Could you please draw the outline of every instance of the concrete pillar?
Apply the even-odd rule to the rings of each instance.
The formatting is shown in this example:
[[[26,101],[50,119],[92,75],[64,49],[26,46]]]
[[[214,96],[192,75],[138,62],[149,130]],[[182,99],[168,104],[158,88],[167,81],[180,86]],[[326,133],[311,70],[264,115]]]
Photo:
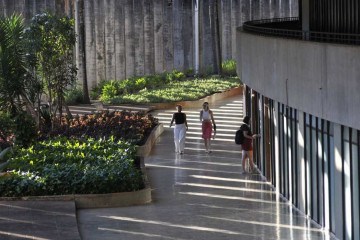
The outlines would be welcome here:
[[[309,36],[308,37],[308,34],[305,34],[310,31],[310,0],[302,0],[301,11],[302,11],[301,13],[302,29],[305,33],[302,38],[305,40],[307,40]]]

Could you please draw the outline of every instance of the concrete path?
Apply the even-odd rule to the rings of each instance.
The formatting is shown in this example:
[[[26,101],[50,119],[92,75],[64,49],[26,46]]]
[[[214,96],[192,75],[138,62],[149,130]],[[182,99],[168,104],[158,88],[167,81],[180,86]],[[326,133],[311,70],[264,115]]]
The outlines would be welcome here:
[[[184,155],[179,155],[174,152],[173,136],[172,129],[168,128],[172,113],[176,110],[153,112],[166,127],[164,132],[159,139],[150,156],[145,159],[145,164],[152,189],[153,202],[147,205],[119,208],[97,209],[85,209],[77,211],[78,227],[83,240],[111,240],[115,239],[130,240],[164,239],[173,240],[198,240],[275,239],[297,240],[302,239],[333,239],[326,235],[311,222],[274,194],[272,188],[257,174],[242,174],[240,160],[240,152],[238,146],[234,144],[234,134],[240,123],[243,116],[241,100],[238,96],[209,105],[214,112],[218,130],[216,137],[212,145],[212,153],[206,155],[200,132],[199,109],[184,109],[188,119],[189,127]]]

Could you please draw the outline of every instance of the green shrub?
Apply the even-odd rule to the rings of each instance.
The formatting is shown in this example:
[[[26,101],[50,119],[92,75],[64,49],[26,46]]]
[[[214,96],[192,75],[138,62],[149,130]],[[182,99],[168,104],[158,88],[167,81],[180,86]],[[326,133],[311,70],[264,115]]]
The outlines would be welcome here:
[[[8,147],[13,144],[14,138],[14,134],[15,122],[11,119],[10,115],[6,113],[0,112],[0,151]]]
[[[135,163],[136,148],[130,143],[123,141],[114,141],[114,139],[100,140],[88,139],[80,140],[61,138],[43,141],[36,144],[29,148],[18,150],[10,159],[6,175],[0,177],[0,196],[7,197],[14,197],[44,195],[83,194],[93,194],[117,192],[134,191],[144,188],[144,183],[142,174],[140,170],[136,168]]]
[[[0,113],[0,149],[3,149],[13,144],[20,146],[27,146],[31,145],[32,141],[37,138],[37,128],[36,124],[34,120],[30,115],[25,112],[20,112],[12,118],[8,114],[4,113]]]
[[[96,85],[96,86],[91,89],[90,94],[90,98],[95,100],[99,99],[102,93],[102,90],[104,86],[108,81],[104,80],[101,80],[99,84]]]
[[[65,103],[68,105],[72,105],[84,103],[84,96],[83,91],[82,89],[77,87],[78,88],[71,89],[66,92],[65,97]]]
[[[237,76],[236,67],[236,61],[231,59],[229,60],[227,60],[222,63],[222,74],[225,76]]]
[[[31,145],[33,141],[37,138],[38,134],[37,133],[37,128],[36,124],[34,120],[30,115],[25,112],[22,112],[15,116],[14,120],[15,126],[14,131],[15,139],[15,143],[16,145],[26,147]]]
[[[144,89],[136,93],[132,94],[125,94],[119,95],[107,100],[108,103],[115,104],[121,104],[130,103],[134,104],[145,103],[152,103],[171,102],[196,100],[211,94],[235,87],[241,84],[239,78],[233,78],[229,77],[227,78],[212,78],[194,79],[179,81],[173,81],[167,84],[163,84],[159,87],[152,89]]]

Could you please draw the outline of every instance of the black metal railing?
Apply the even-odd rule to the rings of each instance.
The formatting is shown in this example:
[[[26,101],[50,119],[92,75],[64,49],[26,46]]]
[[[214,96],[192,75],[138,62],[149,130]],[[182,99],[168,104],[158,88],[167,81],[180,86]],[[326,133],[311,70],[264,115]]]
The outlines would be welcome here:
[[[267,36],[273,36],[285,38],[297,39],[301,40],[322,42],[333,43],[348,44],[353,45],[360,45],[360,35],[358,34],[337,33],[327,32],[305,31],[301,30],[301,23],[298,18],[292,17],[287,18],[283,18],[267,19],[251,21],[245,22],[242,27],[243,31],[257,34]]]

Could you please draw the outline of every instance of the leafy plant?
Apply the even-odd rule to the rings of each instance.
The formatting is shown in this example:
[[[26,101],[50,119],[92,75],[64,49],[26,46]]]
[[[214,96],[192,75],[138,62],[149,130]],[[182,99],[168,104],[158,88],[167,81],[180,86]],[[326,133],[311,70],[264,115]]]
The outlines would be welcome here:
[[[237,76],[236,67],[236,61],[231,59],[227,60],[222,63],[222,71],[223,75],[228,76]]]
[[[24,27],[23,18],[19,15],[13,15],[8,18],[0,18],[0,110],[11,113],[13,117],[16,113],[21,112],[25,104],[30,112],[35,115],[34,107],[32,107],[31,98],[28,91],[27,78],[28,73],[29,73],[26,62],[26,41],[24,37]]]
[[[136,168],[135,163],[136,148],[131,143],[124,141],[116,141],[112,138],[106,140],[102,139],[97,140],[91,139],[78,140],[74,139],[58,138],[50,140],[42,141],[29,148],[24,148],[13,154],[5,176],[0,177],[0,196],[13,197],[43,195],[81,194],[109,193],[113,192],[134,191],[144,188],[144,181],[140,170]]]
[[[95,139],[104,138],[108,139],[112,137],[116,140],[125,139],[134,143],[134,144],[141,145],[146,141],[147,137],[151,132],[154,127],[158,125],[158,120],[152,116],[148,115],[143,112],[137,112],[121,111],[113,112],[103,111],[102,113],[90,114],[82,116],[78,116],[69,120],[63,117],[61,120],[61,125],[57,126],[53,129],[42,129],[39,140],[50,139],[60,136],[64,136],[68,138],[76,138],[81,139],[85,137],[90,137]]]
[[[65,94],[65,103],[68,105],[72,105],[84,103],[84,97],[83,90],[77,87],[66,91]]]
[[[167,84],[163,84],[159,87],[151,89],[143,89],[136,93],[130,94],[124,94],[115,96],[111,98],[104,98],[103,101],[113,104],[118,104],[131,103],[135,104],[144,103],[149,103],[170,102],[196,100],[211,94],[235,87],[240,85],[241,83],[238,78],[233,78],[229,77],[227,78],[210,78],[194,79],[179,81],[173,81]]]

